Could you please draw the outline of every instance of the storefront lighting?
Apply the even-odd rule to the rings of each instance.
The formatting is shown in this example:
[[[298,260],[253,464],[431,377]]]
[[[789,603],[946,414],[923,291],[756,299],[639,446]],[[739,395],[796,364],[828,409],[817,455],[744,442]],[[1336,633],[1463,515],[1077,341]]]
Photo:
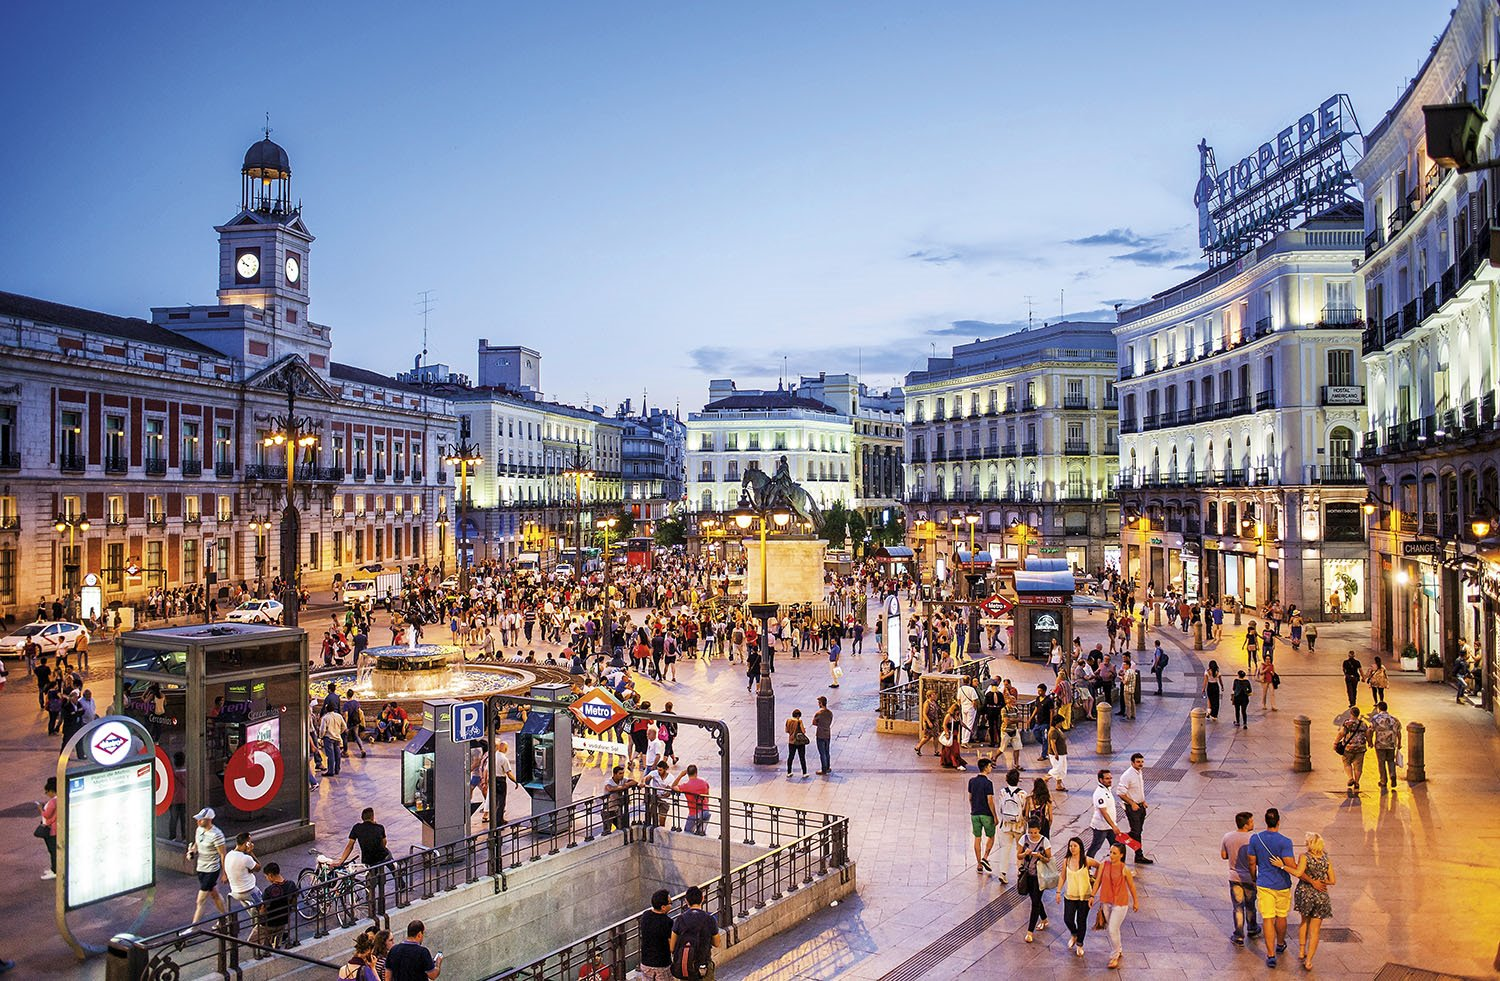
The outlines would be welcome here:
[[[1470,525],[1471,531],[1476,538],[1487,538],[1491,532],[1493,527],[1490,519],[1481,517],[1477,517],[1472,520]]]
[[[1400,586],[1404,586],[1408,585],[1410,581],[1410,577],[1406,570],[1402,569],[1395,572],[1395,582]]]

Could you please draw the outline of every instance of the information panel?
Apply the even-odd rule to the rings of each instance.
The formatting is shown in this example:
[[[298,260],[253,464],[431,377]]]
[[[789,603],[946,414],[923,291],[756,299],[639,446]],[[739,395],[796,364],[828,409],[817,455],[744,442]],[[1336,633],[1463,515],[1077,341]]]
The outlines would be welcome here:
[[[154,817],[153,761],[149,759],[134,765],[68,776],[66,817],[67,853],[65,895],[66,909],[77,909],[155,884]]]

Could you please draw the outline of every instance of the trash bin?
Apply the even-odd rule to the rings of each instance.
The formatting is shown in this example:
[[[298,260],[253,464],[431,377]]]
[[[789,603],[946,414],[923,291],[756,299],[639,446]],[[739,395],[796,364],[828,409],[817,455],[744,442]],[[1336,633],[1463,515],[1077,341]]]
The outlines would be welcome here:
[[[111,938],[108,945],[105,969],[105,981],[141,981],[145,974],[148,962],[148,951],[137,942],[141,939],[134,934],[122,933]]]

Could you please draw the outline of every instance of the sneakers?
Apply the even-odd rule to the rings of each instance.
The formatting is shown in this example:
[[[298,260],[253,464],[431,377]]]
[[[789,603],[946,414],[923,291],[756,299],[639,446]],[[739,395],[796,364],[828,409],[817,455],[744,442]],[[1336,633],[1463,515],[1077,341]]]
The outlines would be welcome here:
[[[993,871],[992,867],[987,859],[980,859],[979,863],[980,867],[983,871],[989,872]]]
[[[1266,964],[1268,968],[1275,968],[1277,965],[1277,956],[1268,956],[1266,959]]]
[[[53,880],[57,878],[56,872],[49,869],[40,875],[40,880]]]
[[[1230,938],[1233,944],[1240,947],[1245,947],[1245,938],[1238,934],[1231,934]]]

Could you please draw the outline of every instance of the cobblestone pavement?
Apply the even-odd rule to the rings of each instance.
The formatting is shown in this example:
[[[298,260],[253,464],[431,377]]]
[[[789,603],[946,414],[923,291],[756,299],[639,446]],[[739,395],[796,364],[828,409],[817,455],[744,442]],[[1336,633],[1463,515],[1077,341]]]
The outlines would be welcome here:
[[[1172,653],[1165,697],[1146,694],[1137,721],[1115,723],[1111,757],[1095,755],[1092,724],[1075,727],[1070,740],[1070,793],[1060,795],[1054,842],[1084,828],[1093,772],[1102,765],[1120,772],[1134,750],[1146,754],[1152,810],[1146,826],[1147,848],[1158,864],[1140,871],[1141,909],[1126,920],[1124,971],[1132,977],[1195,978],[1228,970],[1239,976],[1270,975],[1262,956],[1230,945],[1225,868],[1217,850],[1237,811],[1281,807],[1284,828],[1297,844],[1308,829],[1324,834],[1339,881],[1314,973],[1334,977],[1371,977],[1388,961],[1470,976],[1490,976],[1500,934],[1499,782],[1494,771],[1500,739],[1487,713],[1454,703],[1452,690],[1395,672],[1388,698],[1397,717],[1427,725],[1428,782],[1383,796],[1371,789],[1351,800],[1331,748],[1332,718],[1345,704],[1339,662],[1350,647],[1366,648],[1367,624],[1323,626],[1317,654],[1280,649],[1278,712],[1261,711],[1257,691],[1248,731],[1230,728],[1230,711],[1208,728],[1208,763],[1188,763],[1188,711],[1199,704],[1201,665],[1214,656],[1225,670],[1242,665],[1238,630],[1229,626],[1217,649],[1195,654],[1180,632],[1153,629]],[[995,878],[974,873],[963,774],[943,771],[931,756],[914,757],[911,737],[875,733],[877,655],[846,657],[842,686],[832,690],[825,656],[777,657],[777,723],[797,707],[809,718],[824,694],[835,712],[832,775],[786,778],[784,767],[754,767],[755,706],[739,664],[679,664],[679,682],[644,686],[655,707],[670,699],[678,712],[726,718],[733,727],[733,795],[850,815],[851,847],[858,862],[859,894],[723,967],[720,979],[940,979],[971,975],[1053,977],[1102,971],[1110,953],[1102,935],[1082,960],[1068,955],[1059,909],[1033,945],[1024,944],[1025,904]],[[0,894],[0,957],[21,957],[23,976],[103,976],[99,958],[80,969],[52,927],[52,885],[38,880],[46,855],[30,835],[34,798],[55,756],[31,685],[13,671],[0,738],[13,803],[0,811],[0,872],[12,886]],[[418,825],[399,805],[395,789],[400,748],[385,743],[346,764],[344,776],[324,780],[313,805],[320,849],[337,852],[362,806],[375,805],[398,855],[421,840]],[[179,925],[192,913],[193,881],[177,870],[163,870],[147,932]],[[1292,719],[1300,713],[1313,718],[1313,773],[1291,772]],[[1001,658],[994,669],[1026,691],[1046,676],[1044,667]],[[678,748],[683,762],[714,763],[715,749],[707,738],[686,730]],[[1079,624],[1086,648],[1104,635],[1098,616]],[[299,848],[270,858],[299,869],[309,857]],[[108,905],[117,926],[134,916],[130,902]],[[580,782],[579,794],[595,791],[603,777],[594,769]],[[1026,782],[1041,773],[1028,744]],[[512,793],[512,815],[528,806],[524,793]],[[1278,971],[1296,971],[1295,946]]]

